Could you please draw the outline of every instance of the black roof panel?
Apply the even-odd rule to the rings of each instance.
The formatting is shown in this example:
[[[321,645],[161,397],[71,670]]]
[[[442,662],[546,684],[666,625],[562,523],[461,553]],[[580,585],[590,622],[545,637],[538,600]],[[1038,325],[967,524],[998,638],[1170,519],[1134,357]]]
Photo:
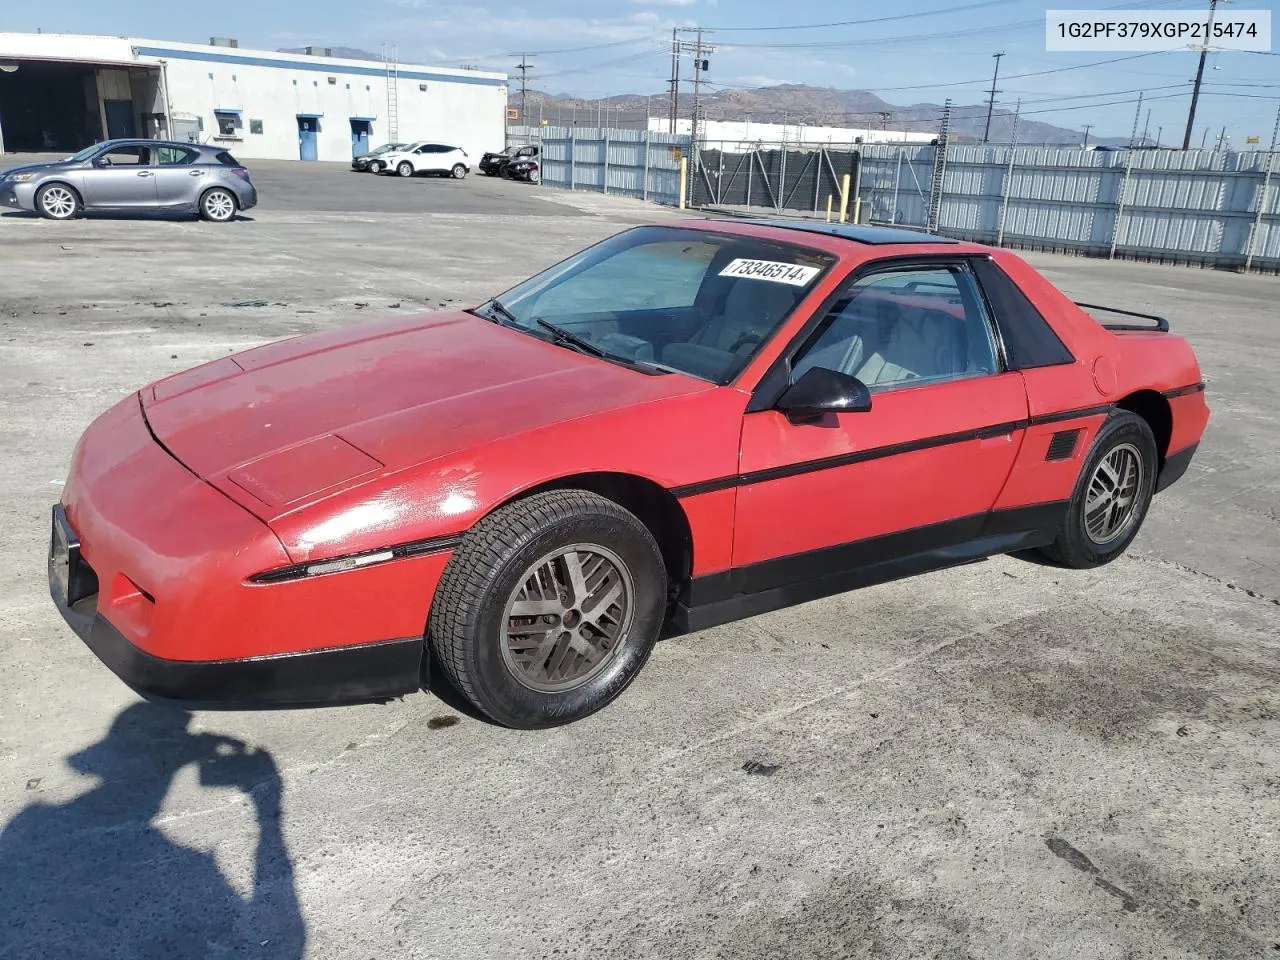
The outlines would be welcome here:
[[[861,243],[876,245],[957,243],[958,241],[924,232],[900,228],[831,223],[796,219],[753,219],[745,221],[754,224],[835,236]]]

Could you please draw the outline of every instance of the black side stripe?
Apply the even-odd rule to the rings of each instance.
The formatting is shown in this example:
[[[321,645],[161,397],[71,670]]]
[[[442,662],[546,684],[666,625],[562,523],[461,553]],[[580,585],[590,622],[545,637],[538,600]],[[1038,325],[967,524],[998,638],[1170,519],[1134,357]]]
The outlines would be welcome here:
[[[393,556],[376,562],[380,564],[403,558],[442,552],[456,548],[462,542],[463,534],[456,534],[446,536],[409,541],[386,547],[349,554],[313,559],[303,563],[258,573],[248,578],[251,583],[276,583],[305,578],[308,567],[318,564],[378,554],[390,551]]]
[[[1104,404],[1096,406],[1049,414],[969,430],[853,452],[838,456],[806,461],[698,482],[671,488],[670,492],[678,499],[736,487],[771,481],[958,443],[1007,435],[1027,427],[1060,422],[1109,413],[1115,405]]]
[[[1174,398],[1204,391],[1206,386],[1204,382],[1197,383],[1165,391],[1163,391],[1161,395],[1168,399]]]

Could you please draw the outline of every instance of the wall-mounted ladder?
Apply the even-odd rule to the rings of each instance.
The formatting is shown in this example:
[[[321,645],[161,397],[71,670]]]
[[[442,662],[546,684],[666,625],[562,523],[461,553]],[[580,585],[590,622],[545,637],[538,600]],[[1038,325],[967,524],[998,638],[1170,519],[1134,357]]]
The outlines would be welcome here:
[[[398,133],[398,64],[396,56],[396,48],[392,46],[390,55],[386,54],[384,45],[384,58],[386,70],[387,122],[387,137],[389,142],[397,142],[399,138]]]
[[[947,148],[951,115],[951,99],[946,99],[938,135],[932,176],[926,230],[935,233],[939,224],[945,174]]]

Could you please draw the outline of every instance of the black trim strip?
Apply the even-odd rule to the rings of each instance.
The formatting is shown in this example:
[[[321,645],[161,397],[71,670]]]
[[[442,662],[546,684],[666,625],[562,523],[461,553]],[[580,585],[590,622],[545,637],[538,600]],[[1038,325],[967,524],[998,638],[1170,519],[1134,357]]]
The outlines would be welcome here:
[[[1203,381],[1200,382],[1162,392],[1162,396],[1169,399],[1205,391],[1206,385]]]
[[[313,559],[306,562],[255,574],[248,578],[250,583],[267,584],[291,581],[308,577],[307,568],[319,564],[359,558],[391,551],[391,557],[358,568],[373,566],[403,558],[441,552],[456,548],[463,538],[463,533],[439,537],[417,540],[357,553]]]
[[[771,481],[937,447],[979,439],[986,439],[1009,434],[1028,427],[1071,420],[1108,413],[1114,408],[1111,403],[1079,409],[1035,416],[1028,419],[1007,422],[974,429],[858,451],[847,454],[807,461],[696,482],[671,488],[670,492],[678,499],[736,487]]]
[[[819,598],[938,569],[975,562],[989,556],[1045,545],[1053,540],[1068,506],[1066,500],[980,514],[766,561],[694,579],[674,611],[673,626],[678,631],[699,630]]]
[[[1155,491],[1159,493],[1166,489],[1178,480],[1184,475],[1197,451],[1198,441],[1183,449],[1166,456],[1164,464],[1158,476]]]

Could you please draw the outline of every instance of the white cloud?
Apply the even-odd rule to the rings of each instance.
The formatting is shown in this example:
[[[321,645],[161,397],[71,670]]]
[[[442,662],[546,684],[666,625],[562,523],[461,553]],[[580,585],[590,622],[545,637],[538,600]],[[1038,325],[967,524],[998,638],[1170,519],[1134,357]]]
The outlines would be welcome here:
[[[653,6],[688,6],[697,2],[697,0],[630,0],[634,4]]]

